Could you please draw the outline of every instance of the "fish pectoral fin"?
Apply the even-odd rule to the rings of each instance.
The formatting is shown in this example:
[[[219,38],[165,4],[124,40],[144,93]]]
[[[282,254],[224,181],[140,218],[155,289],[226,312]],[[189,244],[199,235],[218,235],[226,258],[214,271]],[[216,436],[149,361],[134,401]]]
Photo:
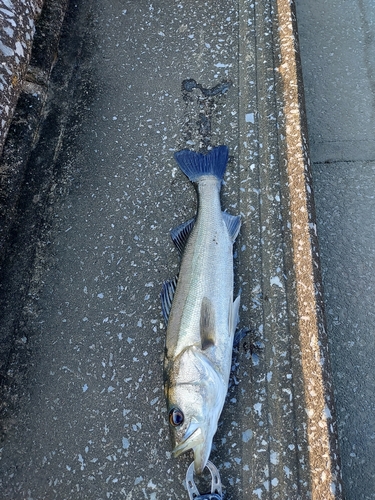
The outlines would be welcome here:
[[[169,232],[173,242],[181,255],[184,250],[188,239],[195,223],[196,217],[195,217],[187,221],[174,228]]]
[[[160,295],[161,299],[162,312],[165,320],[166,324],[168,324],[170,312],[175,291],[177,284],[178,278],[177,276],[171,280],[165,281],[163,284],[162,290]]]
[[[232,335],[234,335],[236,331],[239,315],[240,299],[240,295],[239,295],[232,304],[230,309],[229,320],[229,331],[230,331]]]
[[[200,333],[202,350],[208,349],[210,347],[215,344],[216,337],[215,330],[215,311],[211,300],[204,296],[201,304],[200,321]]]

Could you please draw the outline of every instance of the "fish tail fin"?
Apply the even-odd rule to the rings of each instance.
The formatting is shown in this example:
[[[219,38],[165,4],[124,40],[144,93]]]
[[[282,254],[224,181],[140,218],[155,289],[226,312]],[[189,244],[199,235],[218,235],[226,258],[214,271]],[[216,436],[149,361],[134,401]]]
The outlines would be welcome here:
[[[213,175],[221,181],[223,179],[228,159],[228,146],[222,145],[214,148],[206,154],[199,153],[186,149],[176,152],[174,156],[180,168],[192,182],[198,182],[200,177],[208,175]]]

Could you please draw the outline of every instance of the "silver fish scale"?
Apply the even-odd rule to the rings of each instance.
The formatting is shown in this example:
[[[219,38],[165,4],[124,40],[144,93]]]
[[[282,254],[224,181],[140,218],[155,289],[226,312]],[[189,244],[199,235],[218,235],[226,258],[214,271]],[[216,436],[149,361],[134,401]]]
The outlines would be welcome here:
[[[167,333],[167,358],[173,359],[188,346],[201,346],[200,325],[201,306],[203,297],[207,297],[214,306],[215,314],[216,349],[212,352],[215,358],[210,360],[217,364],[217,368],[226,379],[229,373],[230,359],[228,355],[223,358],[224,352],[231,352],[232,338],[229,321],[233,295],[233,263],[232,248],[233,244],[222,215],[219,193],[220,189],[220,182],[213,175],[202,179],[198,184],[199,204],[198,217],[186,246],[182,261],[178,282],[169,319]]]
[[[239,306],[239,297],[233,304],[233,243],[239,231],[240,219],[222,212],[220,201],[220,189],[228,154],[226,146],[215,147],[207,156],[187,150],[177,153],[176,158],[183,172],[198,185],[198,215],[184,249],[177,286],[167,285],[168,293],[173,287],[174,293],[172,306],[169,312],[169,298],[164,291],[163,306],[168,319],[165,366],[166,381],[165,386],[170,425],[175,457],[193,448],[195,473],[201,474],[208,461],[214,437],[227,392],[232,355],[233,338]],[[179,236],[187,224],[182,224],[174,233],[174,238],[180,245],[187,235]]]

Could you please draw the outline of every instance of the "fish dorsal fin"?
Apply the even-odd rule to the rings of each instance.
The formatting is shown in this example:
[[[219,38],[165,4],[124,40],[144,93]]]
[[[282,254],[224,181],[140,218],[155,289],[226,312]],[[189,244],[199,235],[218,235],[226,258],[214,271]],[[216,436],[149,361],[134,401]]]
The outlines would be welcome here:
[[[169,317],[173,299],[177,284],[178,279],[177,276],[171,280],[165,281],[162,288],[161,295],[161,301],[162,311],[166,324],[168,324]]]
[[[216,337],[215,332],[215,313],[213,305],[210,299],[204,296],[201,304],[200,323],[200,329],[201,345],[203,350],[208,348],[215,344]]]
[[[240,299],[240,295],[239,295],[232,304],[230,309],[229,320],[229,332],[234,336],[237,326],[239,315]]]
[[[229,214],[226,212],[222,212],[223,219],[225,223],[228,230],[228,232],[232,240],[232,242],[234,242],[240,230],[241,225],[241,221],[240,216],[233,216]]]
[[[195,217],[187,221],[172,229],[170,232],[171,237],[173,241],[181,256],[184,250],[188,239],[193,228],[196,219]]]

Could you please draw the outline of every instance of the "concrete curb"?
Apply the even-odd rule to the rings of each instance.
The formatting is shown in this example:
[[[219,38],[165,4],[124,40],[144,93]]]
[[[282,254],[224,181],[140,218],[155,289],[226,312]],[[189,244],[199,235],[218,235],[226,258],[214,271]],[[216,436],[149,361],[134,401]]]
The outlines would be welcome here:
[[[296,306],[296,325],[299,331],[299,338],[307,420],[306,434],[308,443],[312,498],[341,498],[342,490],[340,476],[337,429],[335,418],[334,405],[323,301],[318,244],[308,145],[307,124],[304,107],[302,73],[299,55],[295,6],[284,0],[279,0],[277,4],[280,23],[280,72],[283,88],[286,140],[286,168],[287,182],[285,186],[289,200],[289,214],[291,225],[293,269],[295,285],[292,292]]]
[[[240,68],[241,109],[245,110],[246,119],[240,134],[240,161],[242,165],[250,164],[250,170],[244,170],[241,186],[249,185],[260,194],[252,195],[249,190],[246,203],[253,207],[252,220],[259,220],[249,231],[247,247],[255,249],[245,257],[252,267],[252,274],[247,277],[250,295],[259,289],[263,300],[259,306],[254,306],[249,321],[262,325],[264,344],[264,366],[254,373],[255,388],[268,416],[268,434],[264,429],[264,423],[255,418],[252,427],[262,426],[255,448],[259,453],[269,442],[269,458],[253,460],[253,476],[262,477],[262,470],[267,469],[272,487],[268,498],[289,498],[342,499],[342,490],[336,425],[323,301],[305,112],[301,66],[299,58],[297,26],[294,3],[286,0],[260,2],[252,9],[243,1],[241,16]],[[262,493],[262,482],[257,487],[248,493]],[[255,37],[255,53],[249,41],[251,37]],[[253,261],[258,261],[261,265],[254,271]],[[242,212],[249,213],[248,208],[243,207]]]
[[[313,196],[311,169],[308,146],[307,122],[305,112],[301,64],[299,54],[295,5],[283,0],[278,1],[280,25],[280,47],[281,59],[280,72],[284,87],[284,102],[287,151],[286,159],[289,193],[289,200],[294,261],[295,291],[297,305],[302,367],[305,389],[305,398],[308,418],[307,425],[307,437],[309,445],[310,469],[313,498],[342,498],[342,488],[338,444],[337,425],[335,416],[331,369],[329,357],[320,266],[319,249],[316,228],[315,206]]]
[[[0,20],[2,27],[2,35],[0,43],[0,62],[1,66],[0,87],[0,112],[1,116],[0,127],[0,154],[1,154],[14,112],[22,87],[26,74],[31,54],[33,39],[35,31],[35,23],[41,13],[44,1],[42,0],[31,0],[23,2],[17,0],[13,2],[7,1],[2,2],[3,6],[0,12]]]
[[[0,83],[1,88],[0,99],[1,120],[0,131],[0,155],[1,159],[0,176],[0,262],[2,260],[19,195],[27,162],[34,145],[37,140],[39,127],[48,93],[49,78],[57,57],[57,52],[62,24],[69,0],[40,0],[32,2],[9,2],[9,10],[4,8],[0,15],[5,16],[3,20],[6,36],[0,51],[3,60],[1,62],[4,69]]]

